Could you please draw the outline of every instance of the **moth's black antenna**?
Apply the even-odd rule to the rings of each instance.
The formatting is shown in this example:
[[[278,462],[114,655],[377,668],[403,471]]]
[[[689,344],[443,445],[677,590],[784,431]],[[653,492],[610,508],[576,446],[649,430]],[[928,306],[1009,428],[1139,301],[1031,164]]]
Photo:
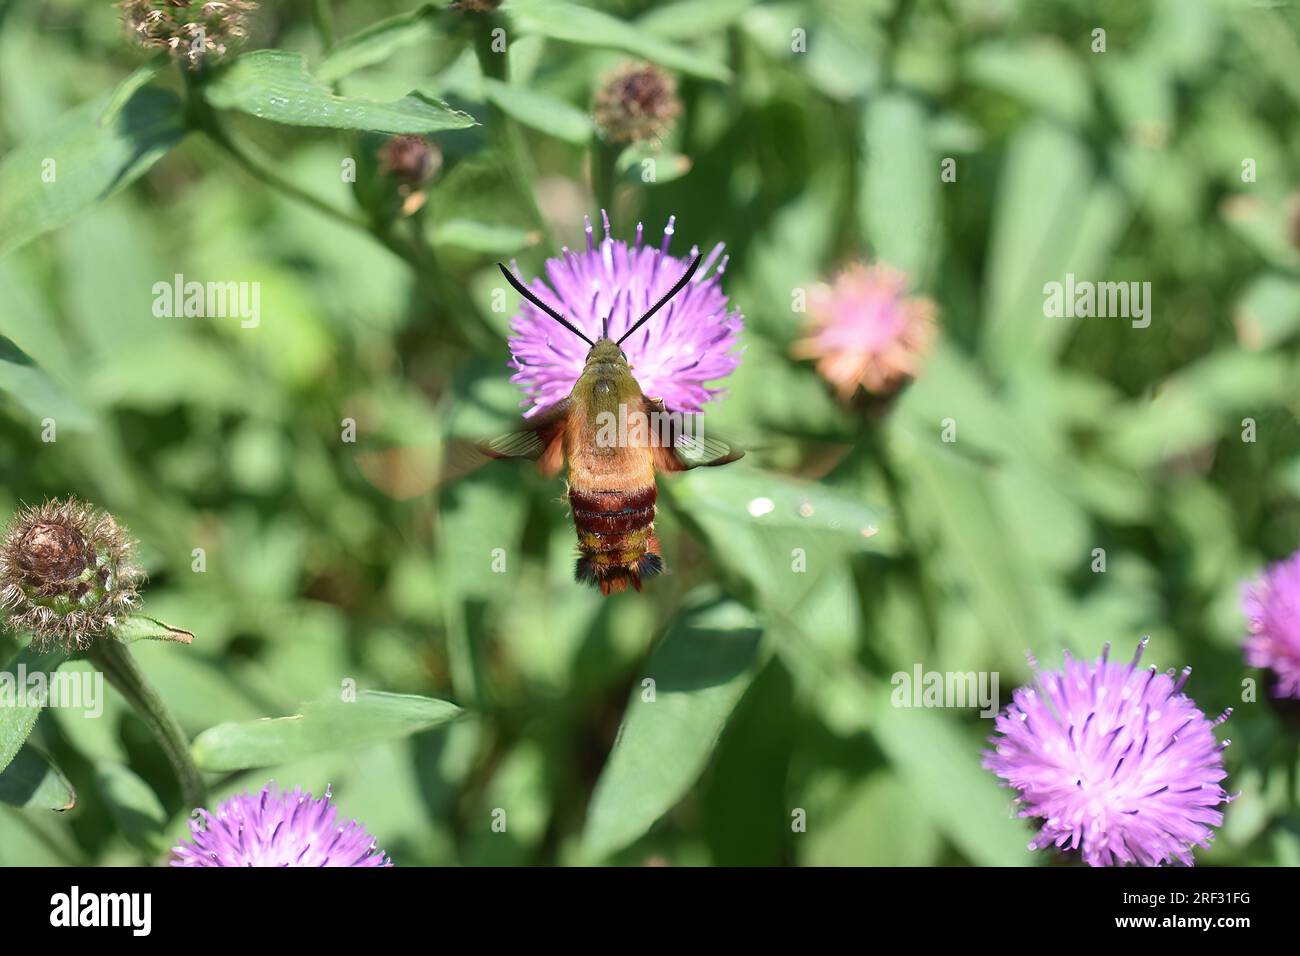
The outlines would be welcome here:
[[[572,324],[543,302],[520,282],[502,263],[498,262],[498,267],[507,280],[516,291],[563,326],[581,338],[589,345],[594,346],[595,343]]]
[[[695,273],[702,259],[698,254],[685,273],[672,288],[672,289],[653,305],[616,343],[620,345],[625,340],[669,301],[683,288]]]

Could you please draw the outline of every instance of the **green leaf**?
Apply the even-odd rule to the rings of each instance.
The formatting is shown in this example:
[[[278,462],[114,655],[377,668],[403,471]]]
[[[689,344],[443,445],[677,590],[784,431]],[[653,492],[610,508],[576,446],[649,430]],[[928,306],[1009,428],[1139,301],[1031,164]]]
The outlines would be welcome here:
[[[1300,279],[1276,273],[1265,273],[1252,281],[1235,304],[1233,317],[1239,340],[1249,349],[1273,348],[1300,330]]]
[[[58,426],[76,430],[89,428],[92,422],[91,415],[59,384],[44,371],[10,339],[0,335],[0,392],[10,395],[37,420],[53,419]]]
[[[892,774],[876,773],[841,789],[823,814],[809,813],[811,823],[805,840],[800,840],[800,862],[807,866],[933,866],[942,844],[939,834],[924,814],[917,813],[915,794]]]
[[[507,0],[503,7],[515,27],[522,33],[539,35],[576,44],[615,49],[653,61],[665,67],[708,79],[723,81],[730,80],[730,70],[724,65],[708,57],[666,41],[649,31],[597,10],[560,0]]]
[[[61,811],[70,810],[76,803],[76,793],[64,774],[51,763],[47,755],[30,745],[24,745],[15,757],[0,774],[0,802],[21,808],[42,809]]]
[[[703,770],[734,707],[755,675],[761,634],[751,613],[736,603],[727,601],[690,615],[671,627],[651,658],[646,676],[654,681],[654,700],[646,700],[646,686],[638,679],[611,754],[595,787],[583,836],[583,852],[591,859],[601,859],[633,842],[682,799]]]
[[[30,645],[17,654],[0,674],[0,771],[8,766],[31,733],[45,703],[45,697],[30,683],[34,675],[42,675],[45,694],[48,694],[49,679],[63,662],[66,656],[60,648],[42,652]]]
[[[136,613],[128,616],[113,633],[122,643],[129,644],[141,640],[150,640],[167,641],[185,644],[192,643],[195,635],[189,631],[169,625],[163,622],[145,615]]]
[[[510,255],[537,244],[541,238],[539,231],[458,218],[438,223],[431,230],[430,235],[433,242],[441,246],[450,246],[471,251],[499,255]]]
[[[473,117],[416,91],[391,103],[336,96],[325,83],[307,73],[303,54],[274,50],[262,50],[242,55],[206,89],[206,97],[213,106],[224,109],[233,109],[261,118],[288,125],[377,131],[392,133],[425,133],[475,126]]]
[[[591,138],[594,128],[588,114],[566,102],[528,88],[514,86],[490,77],[482,79],[484,95],[510,117],[537,130],[578,145],[585,145]]]
[[[658,150],[639,144],[630,146],[622,151],[616,160],[616,170],[621,180],[646,185],[656,185],[674,181],[688,173],[693,165],[691,158],[682,154]],[[653,161],[653,178],[647,181],[644,177],[645,168],[643,164],[648,160]]]
[[[980,766],[980,749],[974,735],[964,734],[950,718],[934,709],[894,707],[889,696],[882,693],[877,700],[874,736],[919,808],[930,817],[936,827],[975,864],[986,866],[1030,866],[1036,860],[1027,848],[1031,835],[1024,822],[1011,816],[1013,792],[999,786],[995,776]]]
[[[663,484],[661,492],[674,508],[679,510],[712,541],[714,557],[748,581],[756,594],[775,609],[786,612],[796,607],[817,583],[821,575],[840,566],[850,552],[888,550],[890,534],[882,532],[882,513],[863,502],[859,495],[827,485],[803,482],[751,468],[732,466],[722,469],[697,469]],[[792,562],[803,560],[803,571],[797,571]]]
[[[145,86],[111,110],[107,107],[118,102],[116,92],[77,107],[60,117],[46,133],[19,146],[0,161],[0,257],[36,237],[69,221],[83,210],[110,197],[143,174],[185,136],[180,99],[160,88]]]
[[[999,647],[1004,660],[1015,660],[1044,639],[1039,609],[1026,582],[1036,580],[1035,568],[1030,565],[1020,540],[1009,534],[993,489],[992,471],[957,454],[951,445],[940,445],[894,430],[891,437],[897,451],[898,470],[911,478],[905,489],[910,498],[910,512],[941,542],[937,563],[960,585],[991,646]]]
[[[864,187],[859,212],[866,237],[879,259],[904,271],[914,285],[923,283],[937,248],[940,168],[929,148],[926,112],[914,98],[901,94],[890,94],[870,100],[866,110]]]
[[[973,82],[996,90],[1020,100],[1044,113],[1074,125],[1084,124],[1093,112],[1092,94],[1086,71],[1078,58],[1058,40],[1038,38],[1030,40],[991,40],[969,51],[966,67]]]
[[[97,788],[117,826],[129,842],[149,852],[157,852],[163,848],[167,814],[161,802],[151,787],[126,766],[110,761],[102,761],[96,765],[95,779]]]
[[[339,42],[318,65],[315,74],[321,80],[328,83],[368,66],[386,60],[399,49],[417,43],[431,40],[437,35],[433,24],[439,10],[431,3],[425,3],[414,10],[376,22],[357,33]]]
[[[282,718],[222,724],[201,733],[192,744],[193,757],[201,769],[219,772],[274,765],[307,755],[399,738],[448,723],[462,712],[459,707],[440,699],[362,690],[351,703],[332,697],[305,706],[300,714]]]
[[[669,40],[687,40],[722,31],[736,21],[750,8],[756,4],[757,0],[679,0],[679,2],[658,5],[641,16],[635,23],[638,28]]]

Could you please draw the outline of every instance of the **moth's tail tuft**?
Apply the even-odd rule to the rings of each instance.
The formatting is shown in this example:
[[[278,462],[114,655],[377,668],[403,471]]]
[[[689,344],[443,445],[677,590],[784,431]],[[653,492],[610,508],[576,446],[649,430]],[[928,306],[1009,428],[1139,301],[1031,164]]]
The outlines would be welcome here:
[[[587,583],[600,588],[603,595],[622,592],[630,587],[641,592],[643,580],[660,574],[664,571],[664,562],[658,551],[658,540],[652,538],[647,551],[632,566],[612,565],[598,565],[586,556],[578,557],[575,568],[575,579],[580,583]]]

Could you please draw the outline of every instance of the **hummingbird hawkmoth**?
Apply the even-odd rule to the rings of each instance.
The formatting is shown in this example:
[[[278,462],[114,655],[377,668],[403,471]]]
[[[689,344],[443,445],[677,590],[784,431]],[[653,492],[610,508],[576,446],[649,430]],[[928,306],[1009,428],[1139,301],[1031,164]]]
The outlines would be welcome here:
[[[527,419],[521,429],[481,445],[482,452],[496,458],[524,458],[536,461],[544,475],[554,476],[567,461],[567,495],[577,532],[579,553],[575,574],[577,580],[598,586],[604,596],[631,587],[641,591],[642,581],[665,570],[654,524],[657,497],[656,472],[678,472],[696,467],[721,465],[740,459],[745,452],[715,437],[706,438],[684,426],[684,417],[665,409],[662,400],[645,396],[620,345],[684,288],[701,264],[698,254],[679,280],[616,341],[608,337],[609,317],[604,318],[601,335],[595,342],[526,287],[502,263],[497,264],[512,287],[551,318],[590,345],[583,370],[568,396]]]

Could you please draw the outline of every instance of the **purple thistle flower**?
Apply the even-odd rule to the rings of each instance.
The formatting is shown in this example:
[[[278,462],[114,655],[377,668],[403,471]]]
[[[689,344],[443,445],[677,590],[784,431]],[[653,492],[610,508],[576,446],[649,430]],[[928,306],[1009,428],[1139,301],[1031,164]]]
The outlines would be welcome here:
[[[1181,689],[1192,671],[1158,673],[1156,668],[1137,669],[1148,639],[1142,639],[1130,664],[1108,662],[1109,643],[1096,662],[1075,661],[1067,651],[1062,671],[1040,672],[1031,657],[1036,675],[1034,686],[1017,689],[1007,710],[996,718],[992,752],[985,751],[984,766],[1019,791],[1020,816],[1044,821],[1029,849],[1055,847],[1081,851],[1082,860],[1092,866],[1193,864],[1192,846],[1207,847],[1224,815],[1215,808],[1231,799],[1219,784],[1226,776],[1221,753],[1230,741],[1217,742],[1213,729],[1228,718],[1231,709],[1212,722]]]
[[[1268,566],[1261,580],[1242,588],[1242,608],[1248,619],[1250,633],[1244,644],[1245,659],[1250,666],[1272,669],[1278,679],[1272,691],[1275,697],[1300,698],[1300,551],[1290,557]]]
[[[199,819],[190,820],[192,843],[183,843],[172,850],[172,867],[377,867],[393,865],[385,853],[377,849],[375,840],[355,819],[345,824],[337,823],[337,808],[331,804],[330,787],[319,801],[299,788],[284,793],[272,782],[257,795],[241,794],[222,802],[214,815],[203,808],[198,811]]]
[[[634,374],[647,397],[662,398],[668,411],[695,412],[722,390],[704,384],[727,377],[739,365],[740,357],[732,351],[744,321],[739,311],[730,311],[719,280],[728,262],[720,242],[708,254],[690,283],[650,321],[622,345]],[[602,334],[602,320],[609,317],[608,336],[616,340],[683,275],[699,248],[693,247],[687,259],[668,254],[676,217],[669,220],[659,249],[642,245],[643,229],[638,223],[634,244],[612,239],[608,217],[602,212],[605,238],[595,244],[591,222],[586,220],[587,250],[576,253],[564,247],[560,257],[546,260],[547,282],[538,277],[527,287],[595,342]],[[533,405],[524,413],[528,416],[567,397],[583,370],[589,346],[525,300],[512,323],[512,381],[520,384]]]

